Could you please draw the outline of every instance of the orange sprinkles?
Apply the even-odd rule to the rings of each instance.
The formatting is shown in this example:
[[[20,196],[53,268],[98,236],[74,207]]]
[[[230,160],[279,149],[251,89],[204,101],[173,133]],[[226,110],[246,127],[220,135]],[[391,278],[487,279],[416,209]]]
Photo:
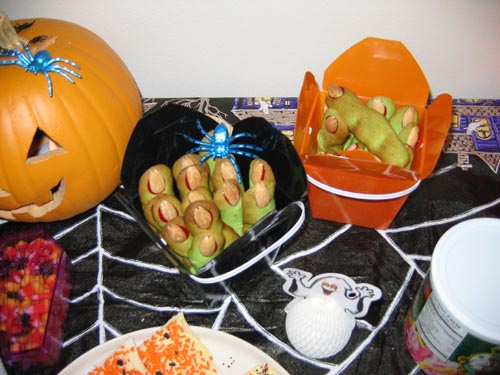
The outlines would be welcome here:
[[[138,354],[137,349],[132,339],[131,339],[121,345],[116,352],[115,352],[106,359],[104,365],[89,372],[88,375],[109,375],[113,374],[134,375],[151,375],[142,362]]]
[[[154,375],[184,374],[189,375],[214,375],[218,373],[212,356],[206,347],[192,331],[181,312],[171,319],[152,336],[146,340],[138,350],[140,357],[150,372]]]
[[[184,317],[183,313],[177,313],[169,321],[143,342],[144,343],[137,348],[132,338],[120,346],[117,351],[106,359],[104,365],[91,371],[86,375],[217,375],[218,373],[213,357],[207,348],[189,326]],[[276,371],[267,364],[261,364],[241,375],[277,375]]]

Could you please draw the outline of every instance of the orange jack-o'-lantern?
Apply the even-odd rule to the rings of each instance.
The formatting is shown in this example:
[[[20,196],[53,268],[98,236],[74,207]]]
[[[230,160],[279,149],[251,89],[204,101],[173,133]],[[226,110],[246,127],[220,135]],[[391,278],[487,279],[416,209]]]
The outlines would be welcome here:
[[[18,20],[11,22],[0,12],[0,217],[12,221],[38,222],[62,220],[83,212],[98,204],[112,193],[119,183],[123,156],[132,131],[143,112],[140,94],[132,76],[118,55],[99,37],[85,28],[65,21],[49,19]]]

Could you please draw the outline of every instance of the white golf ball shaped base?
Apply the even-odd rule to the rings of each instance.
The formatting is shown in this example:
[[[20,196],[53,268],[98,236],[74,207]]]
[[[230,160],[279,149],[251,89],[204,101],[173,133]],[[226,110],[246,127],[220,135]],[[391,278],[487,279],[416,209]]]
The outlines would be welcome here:
[[[317,359],[326,358],[334,355],[343,349],[349,340],[355,325],[355,318],[341,306],[338,302],[331,298],[319,296],[311,296],[301,299],[296,299],[289,303],[285,310],[287,312],[286,323],[286,330],[288,338],[291,343],[299,352],[308,357]]]

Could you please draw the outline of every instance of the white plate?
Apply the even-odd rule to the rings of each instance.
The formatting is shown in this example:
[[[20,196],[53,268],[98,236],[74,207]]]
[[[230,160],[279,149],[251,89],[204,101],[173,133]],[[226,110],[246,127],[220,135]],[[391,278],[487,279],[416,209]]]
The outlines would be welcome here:
[[[190,326],[193,330],[207,347],[213,356],[220,374],[225,375],[243,375],[247,371],[257,365],[266,363],[277,371],[281,375],[289,375],[289,373],[284,369],[274,360],[266,354],[254,346],[239,338],[223,332],[202,327]],[[153,335],[160,327],[153,327],[129,333],[111,340],[103,344],[92,349],[78,358],[59,373],[59,375],[83,375],[95,367],[103,364],[106,358],[114,352],[123,342],[132,337],[138,347],[146,339]]]

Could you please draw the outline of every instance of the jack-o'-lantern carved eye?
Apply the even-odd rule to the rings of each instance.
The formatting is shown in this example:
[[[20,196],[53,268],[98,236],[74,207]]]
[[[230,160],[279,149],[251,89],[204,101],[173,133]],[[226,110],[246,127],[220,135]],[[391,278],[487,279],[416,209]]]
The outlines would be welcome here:
[[[32,141],[30,148],[28,152],[26,163],[29,164],[45,159],[48,157],[64,152],[64,149],[53,139],[49,136],[41,129],[37,129]]]

